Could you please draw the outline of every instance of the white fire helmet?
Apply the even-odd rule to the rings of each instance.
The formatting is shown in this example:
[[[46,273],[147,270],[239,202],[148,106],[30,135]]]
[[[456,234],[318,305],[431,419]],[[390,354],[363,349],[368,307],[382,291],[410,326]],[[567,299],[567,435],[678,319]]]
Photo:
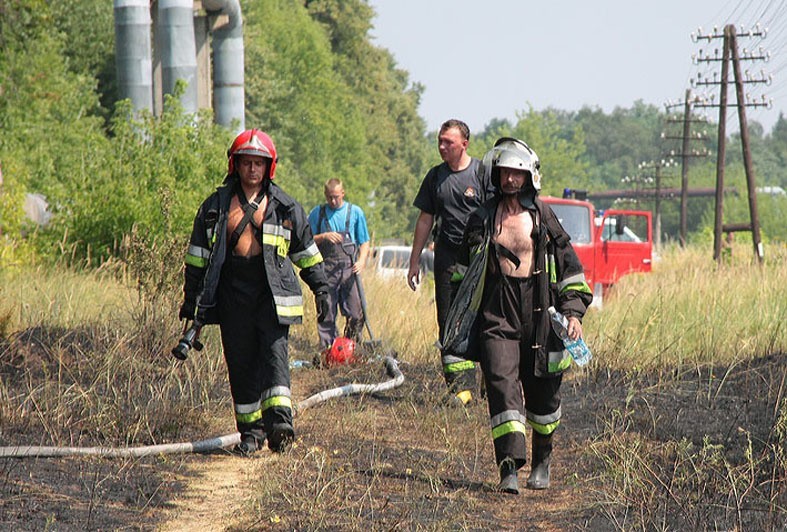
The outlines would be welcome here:
[[[483,163],[487,169],[491,171],[491,180],[494,187],[500,188],[500,168],[508,168],[528,171],[533,188],[538,192],[541,188],[540,162],[536,153],[523,141],[510,137],[504,137],[497,140],[493,148],[484,157]]]

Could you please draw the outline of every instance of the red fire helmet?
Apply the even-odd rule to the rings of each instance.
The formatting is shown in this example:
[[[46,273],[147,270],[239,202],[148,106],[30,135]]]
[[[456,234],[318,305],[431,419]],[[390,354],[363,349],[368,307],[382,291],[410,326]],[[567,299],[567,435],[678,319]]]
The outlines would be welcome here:
[[[264,157],[270,159],[268,170],[268,178],[272,180],[274,179],[277,160],[277,152],[274,144],[271,138],[263,131],[256,129],[251,129],[241,133],[236,137],[227,153],[228,157],[228,175],[232,175],[235,170],[234,160],[235,156],[244,154],[253,155]]]

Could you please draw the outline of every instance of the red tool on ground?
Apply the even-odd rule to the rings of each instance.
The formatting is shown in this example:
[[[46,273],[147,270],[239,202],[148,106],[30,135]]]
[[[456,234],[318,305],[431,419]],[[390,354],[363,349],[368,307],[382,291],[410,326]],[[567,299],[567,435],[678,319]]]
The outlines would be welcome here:
[[[355,356],[356,344],[354,340],[344,337],[338,337],[333,341],[332,345],[321,353],[323,359],[328,367],[343,365],[353,364],[357,361]]]

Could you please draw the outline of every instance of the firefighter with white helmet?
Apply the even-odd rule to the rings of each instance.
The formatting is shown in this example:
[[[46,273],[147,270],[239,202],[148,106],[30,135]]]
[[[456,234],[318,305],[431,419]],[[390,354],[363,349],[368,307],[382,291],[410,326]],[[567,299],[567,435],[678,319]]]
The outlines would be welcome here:
[[[469,267],[450,312],[447,328],[454,337],[445,336],[440,339],[445,349],[458,346],[470,353],[478,353],[486,386],[495,455],[500,474],[499,491],[518,494],[517,470],[526,463],[526,424],[532,427],[532,468],[526,485],[533,490],[549,487],[553,434],[561,420],[560,387],[563,372],[570,366],[571,360],[561,341],[552,330],[547,309],[552,305],[569,318],[569,335],[574,339],[582,335],[581,319],[592,299],[592,293],[585,280],[583,268],[565,232],[550,207],[538,198],[541,182],[539,157],[527,144],[519,139],[505,137],[498,140],[484,158],[498,194],[470,216],[465,231],[462,258]],[[470,316],[470,320],[462,321],[460,316]]]
[[[228,151],[228,172],[223,184],[203,202],[196,216],[185,261],[184,301],[179,318],[194,320],[195,324],[219,324],[234,406],[236,422],[242,440],[235,450],[249,456],[267,441],[270,450],[283,452],[295,437],[293,425],[288,352],[289,325],[302,322],[303,298],[293,265],[300,267],[300,276],[314,293],[317,305],[318,321],[323,319],[327,311],[327,285],[320,253],[315,243],[303,207],[274,183],[278,160],[275,145],[269,136],[261,130],[253,129],[239,133]]]
[[[505,194],[501,186],[500,174],[502,168],[525,171],[527,175],[523,186],[518,193],[523,206],[527,207],[532,205],[536,195],[541,191],[540,161],[536,153],[524,142],[515,138],[503,137],[496,142],[493,148],[484,156],[484,165],[489,168],[492,183],[494,187]]]

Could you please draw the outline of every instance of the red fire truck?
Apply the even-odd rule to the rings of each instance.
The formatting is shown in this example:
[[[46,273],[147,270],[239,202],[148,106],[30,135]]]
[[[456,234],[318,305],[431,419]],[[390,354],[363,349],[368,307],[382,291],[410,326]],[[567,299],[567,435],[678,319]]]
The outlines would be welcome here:
[[[601,305],[603,293],[623,275],[635,272],[650,272],[652,265],[652,215],[650,211],[609,209],[604,211],[596,211],[591,202],[577,199],[542,196],[541,199],[553,209],[564,228],[570,235],[572,244],[585,270],[585,274],[588,284],[594,291],[594,305]]]

